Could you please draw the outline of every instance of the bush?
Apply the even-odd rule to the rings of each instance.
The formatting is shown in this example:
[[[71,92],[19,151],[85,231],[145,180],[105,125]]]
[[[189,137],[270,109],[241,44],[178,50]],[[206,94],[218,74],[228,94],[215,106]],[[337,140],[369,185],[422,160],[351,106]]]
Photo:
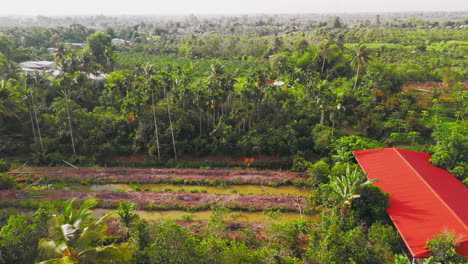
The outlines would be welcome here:
[[[456,243],[457,237],[453,233],[447,232],[442,233],[434,235],[433,239],[426,242],[426,248],[430,250],[433,257],[434,255],[434,260],[443,263],[452,263],[456,264],[461,263],[467,263],[467,259],[457,253],[455,249],[459,244]]]
[[[328,183],[329,179],[328,176],[330,173],[330,167],[327,162],[323,159],[322,159],[311,166],[307,171],[310,175],[310,178],[309,182],[313,185],[318,185],[322,183]]]
[[[11,168],[11,164],[8,163],[8,162],[1,160],[0,161],[0,172],[4,172],[9,170]]]
[[[390,207],[389,200],[389,193],[383,193],[380,188],[374,185],[366,185],[358,193],[361,197],[355,200],[352,205],[353,213],[359,220],[366,223],[370,225],[376,222],[391,223],[386,212],[386,208]]]
[[[64,158],[61,154],[57,153],[44,153],[38,152],[40,153],[34,153],[33,155],[32,162],[35,166],[36,165],[55,166],[63,164],[63,160]]]
[[[74,155],[69,158],[68,162],[76,166],[80,165],[81,166],[91,166],[96,164],[96,159],[93,157],[89,157],[77,155]]]
[[[0,190],[2,190],[15,189],[17,185],[16,184],[15,178],[9,174],[5,173],[0,173]]]
[[[297,156],[293,158],[293,164],[291,168],[291,171],[300,172],[304,172],[309,169],[312,165],[312,163],[306,160],[303,157]]]

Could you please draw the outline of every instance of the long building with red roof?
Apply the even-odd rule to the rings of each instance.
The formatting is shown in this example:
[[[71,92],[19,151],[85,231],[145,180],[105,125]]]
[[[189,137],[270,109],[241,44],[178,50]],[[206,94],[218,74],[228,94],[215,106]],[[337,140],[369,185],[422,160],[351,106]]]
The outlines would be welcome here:
[[[432,165],[429,161],[431,156],[426,153],[394,148],[386,148],[384,149],[375,149],[354,151],[353,153],[361,168],[367,175],[368,179],[379,179],[375,184],[381,188],[383,192],[389,192],[390,206],[387,212],[401,236],[413,258],[423,258],[428,257],[430,252],[425,248],[427,240],[433,239],[434,235],[448,231],[456,235],[459,245],[456,250],[462,255],[468,257],[468,190],[463,184],[447,171]]]

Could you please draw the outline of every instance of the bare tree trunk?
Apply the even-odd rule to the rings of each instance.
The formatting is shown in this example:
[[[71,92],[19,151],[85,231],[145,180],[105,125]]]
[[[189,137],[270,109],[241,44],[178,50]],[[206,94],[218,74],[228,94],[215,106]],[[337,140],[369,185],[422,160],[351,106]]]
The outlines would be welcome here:
[[[155,108],[154,96],[154,92],[155,91],[151,90],[152,102],[152,109],[154,122],[155,130],[155,135],[156,145],[157,149],[158,159],[160,159],[160,148],[158,135],[158,131],[156,115]]]
[[[31,90],[31,99],[33,106],[34,115],[36,120],[36,124],[38,132],[39,140],[40,140],[41,150],[44,151],[44,148],[41,134],[40,129],[40,127],[38,121],[36,109],[35,105],[34,100],[33,92]]]
[[[74,141],[73,132],[71,122],[69,106],[68,102],[68,98],[66,90],[64,90],[65,96],[66,105],[68,121],[69,125],[71,139],[72,145],[72,147],[74,155],[76,155],[76,151]]]

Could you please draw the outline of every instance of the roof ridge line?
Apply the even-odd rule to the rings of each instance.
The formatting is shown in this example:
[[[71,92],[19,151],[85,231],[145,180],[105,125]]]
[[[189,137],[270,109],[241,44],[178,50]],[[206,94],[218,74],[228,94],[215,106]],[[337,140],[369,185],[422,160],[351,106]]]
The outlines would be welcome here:
[[[438,200],[442,202],[446,208],[450,211],[452,215],[454,215],[457,220],[468,230],[468,226],[461,219],[444,200],[440,196],[432,187],[420,174],[407,160],[399,151],[401,149],[396,148],[392,148],[402,159],[411,169],[413,171],[417,174],[418,178],[422,180],[422,181],[438,199]]]

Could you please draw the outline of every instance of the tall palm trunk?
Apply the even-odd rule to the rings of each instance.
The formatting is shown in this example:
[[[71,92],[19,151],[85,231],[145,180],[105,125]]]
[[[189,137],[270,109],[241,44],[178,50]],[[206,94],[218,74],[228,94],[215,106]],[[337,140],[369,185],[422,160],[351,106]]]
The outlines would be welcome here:
[[[325,64],[325,60],[326,60],[325,56],[323,56],[323,63],[322,64],[320,77],[322,78]]]
[[[201,140],[202,137],[202,109],[200,105],[200,97],[201,96],[197,95],[197,104],[199,112],[199,136]]]
[[[332,138],[334,134],[335,120],[335,114],[332,110],[332,112],[330,112],[330,118],[332,122],[331,135]]]
[[[73,131],[71,123],[70,113],[68,101],[68,98],[66,90],[64,90],[66,102],[66,107],[67,111],[68,121],[70,132],[71,139],[72,145],[72,147],[74,155],[76,155],[75,143],[74,142]]]
[[[202,111],[200,107],[199,109],[199,135],[201,139],[202,137]]]
[[[174,132],[172,124],[171,115],[170,113],[169,98],[168,94],[166,94],[166,90],[164,88],[164,93],[166,96],[167,105],[167,109],[169,121],[171,133],[172,139],[173,148],[174,154],[174,158],[177,159],[177,154],[175,140]]]
[[[206,115],[207,127],[207,131],[209,130],[210,126],[211,118],[210,114],[210,110],[208,109],[207,108]]]
[[[212,114],[213,119],[212,122],[213,130],[215,129],[216,119],[216,114],[217,110],[215,109],[213,109]]]
[[[356,76],[356,78],[353,89],[354,91],[355,89],[356,88],[359,76],[360,64],[358,63],[357,71]]]
[[[160,159],[160,148],[158,134],[158,129],[156,116],[155,107],[154,96],[154,92],[155,91],[151,90],[152,102],[152,108],[154,123],[155,131],[155,135],[156,145],[157,149],[158,159]]]
[[[37,113],[34,100],[33,92],[31,90],[31,100],[33,105],[33,109],[36,122],[36,123],[38,134],[39,139],[41,147],[41,150],[44,151],[44,147],[41,134],[40,128],[38,120]]]
[[[320,122],[320,126],[323,127],[324,119],[325,110],[322,104],[321,109],[321,115]]]
[[[32,125],[32,130],[33,134],[34,142],[36,141],[36,132],[34,126],[34,120],[32,115],[32,111],[31,111],[28,106],[28,112],[30,117],[31,127]]]

